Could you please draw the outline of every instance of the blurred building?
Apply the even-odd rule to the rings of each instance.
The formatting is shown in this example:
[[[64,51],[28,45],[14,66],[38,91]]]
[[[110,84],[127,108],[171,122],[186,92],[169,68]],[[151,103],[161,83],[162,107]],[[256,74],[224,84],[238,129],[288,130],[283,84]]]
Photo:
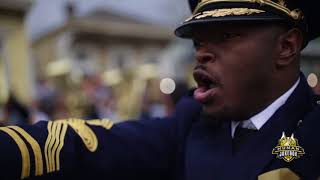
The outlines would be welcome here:
[[[105,85],[113,88],[116,96],[119,109],[119,113],[124,118],[133,116],[140,108],[137,104],[143,94],[147,80],[158,77],[157,67],[159,63],[161,53],[173,39],[173,35],[172,31],[164,27],[156,26],[133,18],[128,15],[124,15],[114,12],[103,10],[95,10],[81,17],[75,15],[73,5],[66,8],[68,19],[64,25],[54,30],[42,35],[33,42],[33,57],[36,63],[37,76],[40,79],[46,78],[67,93],[67,97],[74,106],[81,104],[79,88],[81,83],[86,77],[99,75]]]
[[[30,103],[33,85],[32,76],[32,72],[31,65],[29,57],[29,44],[26,36],[25,29],[24,18],[28,9],[31,4],[31,0],[1,0],[0,7],[0,104],[6,102],[9,96],[10,90],[18,99],[24,103]]]
[[[34,61],[37,79],[42,80],[44,79],[55,86],[64,93],[61,99],[66,100],[66,106],[71,108],[74,112],[70,116],[83,117],[84,104],[89,102],[90,100],[84,98],[83,92],[101,83],[105,86],[113,90],[116,100],[117,112],[122,119],[135,116],[141,109],[141,102],[143,98],[159,99],[159,79],[169,77],[181,81],[187,81],[189,85],[193,85],[192,70],[194,61],[192,43],[181,40],[174,39],[173,34],[173,29],[160,23],[150,23],[152,18],[143,16],[136,17],[129,12],[121,12],[110,5],[107,9],[103,8],[93,9],[81,15],[77,14],[77,10],[72,5],[68,5],[65,9],[67,19],[64,24],[55,29],[51,29],[39,35],[33,40],[32,47],[33,52],[32,55]],[[320,73],[319,59],[320,55],[317,49],[319,45],[319,41],[313,41],[303,53],[302,64],[302,69],[307,75],[313,72]],[[109,94],[104,94],[99,91],[99,97],[109,98]]]

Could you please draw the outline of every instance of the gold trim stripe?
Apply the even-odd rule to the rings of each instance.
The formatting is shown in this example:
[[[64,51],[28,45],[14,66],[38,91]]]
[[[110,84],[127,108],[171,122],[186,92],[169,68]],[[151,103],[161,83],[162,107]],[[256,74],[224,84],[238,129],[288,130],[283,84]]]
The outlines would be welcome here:
[[[60,142],[56,152],[56,170],[59,171],[60,169],[60,153],[64,145],[64,141],[68,125],[66,121],[62,121],[61,124],[62,122],[62,129],[60,134],[59,141]]]
[[[64,145],[64,141],[68,125],[67,121],[63,120],[57,120],[53,122],[52,121],[48,122],[48,135],[45,146],[45,154],[47,167],[47,171],[48,173],[61,170],[60,169],[60,154],[62,149]]]
[[[54,122],[52,126],[52,129],[51,134],[48,135],[51,136],[49,145],[48,146],[48,155],[49,167],[47,169],[48,172],[53,172],[53,168],[52,155],[52,149],[54,145],[55,141],[55,136],[57,127],[57,123]]]
[[[29,134],[23,129],[17,126],[10,126],[8,127],[18,132],[22,136],[23,136],[30,145],[33,151],[35,160],[35,176],[39,176],[43,174],[43,162],[41,149],[37,141]]]
[[[261,6],[266,5],[270,6],[279,10],[285,13],[294,19],[297,20],[301,19],[303,17],[302,13],[299,9],[291,10],[286,7],[283,5],[277,3],[270,0],[202,0],[197,6],[194,11],[193,13],[194,15],[197,14],[200,9],[205,6],[212,3],[228,2],[232,2],[249,3],[259,3]]]
[[[56,131],[55,129],[54,136],[54,143],[52,144],[51,151],[51,156],[48,157],[51,159],[51,172],[54,172],[56,170],[56,166],[55,157],[56,151],[59,145],[60,141],[60,133],[62,125],[63,124],[59,122],[55,122],[56,125],[57,123]]]
[[[13,130],[8,128],[9,127],[1,127],[0,130],[4,131],[6,133],[10,136],[12,137],[12,138],[16,143],[21,153],[22,161],[22,166],[21,179],[22,179],[26,178],[30,176],[30,155],[27,147],[25,143],[21,137],[14,131]]]
[[[55,136],[57,125],[57,123],[51,122],[52,121],[48,122],[48,135],[45,146],[45,154],[47,167],[47,171],[48,173],[53,172],[52,169],[53,165],[52,164],[52,148],[55,142]]]
[[[45,143],[45,147],[44,152],[45,156],[46,164],[47,173],[49,173],[49,162],[48,151],[48,147],[50,143],[52,135],[52,123],[53,125],[52,121],[49,121],[47,126],[48,134],[47,139]]]

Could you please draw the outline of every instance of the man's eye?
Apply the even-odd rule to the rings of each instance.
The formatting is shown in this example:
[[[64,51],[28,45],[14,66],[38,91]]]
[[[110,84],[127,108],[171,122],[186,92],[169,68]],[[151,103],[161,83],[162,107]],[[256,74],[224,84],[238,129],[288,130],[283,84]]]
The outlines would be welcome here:
[[[203,46],[203,43],[197,41],[193,41],[194,48],[197,49]]]
[[[222,39],[225,40],[233,39],[234,38],[239,36],[239,34],[235,33],[223,33],[222,35]]]

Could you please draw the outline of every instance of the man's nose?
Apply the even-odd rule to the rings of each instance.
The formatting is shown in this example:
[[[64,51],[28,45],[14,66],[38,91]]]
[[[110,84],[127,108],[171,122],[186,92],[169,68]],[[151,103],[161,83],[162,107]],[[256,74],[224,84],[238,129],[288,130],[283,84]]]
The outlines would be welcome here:
[[[206,52],[201,50],[197,50],[195,53],[195,57],[198,63],[203,64],[205,64],[209,62],[214,62],[215,58],[214,54]]]

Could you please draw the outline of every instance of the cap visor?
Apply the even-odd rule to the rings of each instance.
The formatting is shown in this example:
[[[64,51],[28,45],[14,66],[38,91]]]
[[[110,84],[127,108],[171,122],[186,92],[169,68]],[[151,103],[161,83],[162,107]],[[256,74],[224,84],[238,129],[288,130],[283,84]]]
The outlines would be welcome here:
[[[177,37],[189,39],[193,37],[193,27],[194,27],[198,25],[206,25],[204,24],[211,25],[224,23],[237,22],[254,22],[258,23],[269,22],[282,22],[286,20],[283,17],[273,14],[266,12],[262,13],[249,15],[243,15],[216,17],[209,17],[201,19],[193,19],[189,21],[184,22],[183,24],[176,28],[175,33]]]

